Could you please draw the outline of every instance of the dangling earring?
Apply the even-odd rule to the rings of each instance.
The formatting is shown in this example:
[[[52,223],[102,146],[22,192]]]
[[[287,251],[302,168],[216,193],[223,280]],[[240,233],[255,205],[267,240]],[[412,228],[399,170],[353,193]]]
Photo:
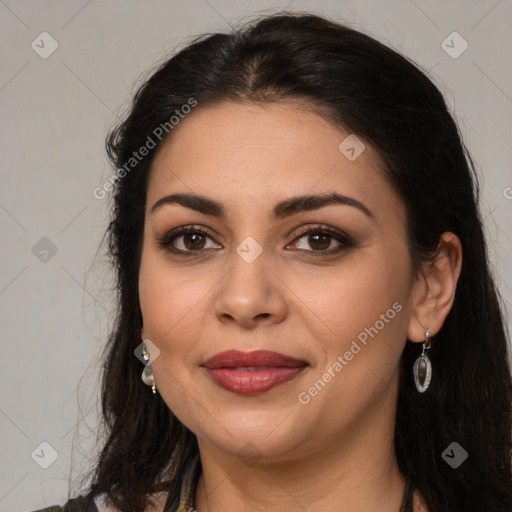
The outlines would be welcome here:
[[[431,345],[429,328],[425,333],[425,341],[423,344],[422,354],[416,359],[413,370],[415,383],[417,390],[421,393],[425,392],[428,388],[431,380],[432,372],[432,366],[430,360],[426,354],[426,350],[430,349]]]
[[[149,361],[150,355],[147,350],[146,346],[143,342],[143,349],[142,353],[143,357],[146,362],[146,365],[143,370],[141,377],[142,381],[147,385],[151,386],[154,394],[156,394],[156,386],[154,378],[152,371],[151,366],[148,361]]]

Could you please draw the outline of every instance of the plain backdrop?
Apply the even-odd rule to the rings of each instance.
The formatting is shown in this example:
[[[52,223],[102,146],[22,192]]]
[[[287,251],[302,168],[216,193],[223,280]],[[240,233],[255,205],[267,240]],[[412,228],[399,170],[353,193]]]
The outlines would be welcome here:
[[[67,501],[69,485],[74,486],[94,455],[97,414],[98,360],[112,321],[111,280],[98,247],[107,224],[107,201],[94,198],[93,193],[111,174],[103,148],[108,129],[125,110],[135,87],[165,56],[183,46],[190,37],[203,32],[225,31],[239,21],[247,21],[254,15],[283,9],[312,11],[342,21],[373,36],[415,60],[439,86],[454,111],[464,137],[478,167],[482,183],[481,206],[488,234],[491,258],[511,323],[512,272],[510,263],[512,254],[512,161],[511,138],[512,106],[512,69],[510,65],[512,2],[508,0],[451,1],[439,0],[282,1],[214,0],[161,1],[107,0],[29,1],[0,0],[0,32],[2,59],[0,63],[1,161],[0,216],[1,244],[0,288],[2,367],[0,374],[0,511],[25,511]]]

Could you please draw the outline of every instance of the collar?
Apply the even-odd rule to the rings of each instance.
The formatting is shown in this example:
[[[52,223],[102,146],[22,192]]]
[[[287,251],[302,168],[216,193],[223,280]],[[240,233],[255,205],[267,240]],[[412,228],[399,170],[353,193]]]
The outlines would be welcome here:
[[[181,485],[179,489],[172,498],[169,504],[165,507],[164,512],[194,512],[194,500],[197,483],[202,471],[199,454],[195,454],[189,461],[184,471]]]

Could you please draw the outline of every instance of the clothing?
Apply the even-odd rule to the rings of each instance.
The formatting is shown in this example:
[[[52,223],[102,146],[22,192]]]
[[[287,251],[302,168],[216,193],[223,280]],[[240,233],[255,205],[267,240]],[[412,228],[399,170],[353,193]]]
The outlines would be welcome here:
[[[197,455],[191,459],[186,467],[182,477],[181,484],[173,496],[169,496],[169,504],[164,506],[165,500],[160,508],[153,512],[193,512],[195,491],[199,477],[201,473],[201,467],[199,455]],[[118,512],[114,509],[108,508],[103,504],[103,495],[99,495],[94,498],[86,495],[68,500],[63,506],[55,505],[32,512]]]
[[[163,512],[194,512],[194,500],[197,484],[202,471],[200,461],[199,455],[196,455],[188,464],[185,470],[179,491],[171,498],[169,506]]]
[[[190,460],[184,471],[180,487],[176,491],[173,496],[168,497],[169,504],[160,508],[157,512],[195,512],[194,505],[194,499],[197,483],[201,474],[201,467],[199,455],[197,455]],[[62,507],[57,505],[52,506],[32,512],[114,512],[113,510],[105,507],[102,503],[102,494],[94,499],[87,496],[81,496],[67,501]],[[410,478],[408,475],[401,508],[399,512],[413,512],[412,501],[413,486]]]

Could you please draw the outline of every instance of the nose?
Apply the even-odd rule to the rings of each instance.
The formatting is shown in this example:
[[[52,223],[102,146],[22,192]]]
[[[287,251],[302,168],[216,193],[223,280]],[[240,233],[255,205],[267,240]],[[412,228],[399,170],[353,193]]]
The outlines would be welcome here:
[[[262,325],[268,325],[280,323],[286,317],[289,306],[285,296],[286,288],[277,276],[277,272],[272,269],[270,258],[267,258],[264,251],[255,261],[248,263],[234,251],[231,261],[232,266],[221,282],[215,308],[215,313],[220,322],[237,324],[247,330]]]

